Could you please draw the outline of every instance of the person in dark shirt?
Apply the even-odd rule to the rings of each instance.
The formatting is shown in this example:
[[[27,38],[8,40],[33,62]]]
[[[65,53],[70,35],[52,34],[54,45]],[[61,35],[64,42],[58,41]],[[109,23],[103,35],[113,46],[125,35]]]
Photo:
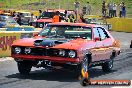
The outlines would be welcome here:
[[[81,23],[86,23],[86,21],[83,15],[81,14],[80,13],[80,18],[78,22]]]
[[[16,12],[14,11],[12,15],[12,17],[15,17],[16,16]]]
[[[21,15],[22,14],[18,13],[17,18],[17,22],[20,26],[21,24]]]
[[[106,9],[107,11],[106,7],[106,3],[107,2],[103,1],[102,6],[102,15],[105,16],[106,16]]]
[[[126,15],[126,7],[123,1],[122,6],[122,17],[125,17]]]

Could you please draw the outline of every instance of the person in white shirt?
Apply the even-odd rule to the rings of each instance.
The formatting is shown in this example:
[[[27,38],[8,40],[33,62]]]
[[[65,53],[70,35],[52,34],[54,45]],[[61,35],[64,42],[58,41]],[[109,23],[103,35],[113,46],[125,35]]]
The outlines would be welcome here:
[[[113,15],[113,7],[111,3],[108,4],[109,13],[109,17],[112,17]]]
[[[119,11],[120,9],[119,16],[120,17],[122,17],[122,5],[123,7],[122,1],[119,6]]]
[[[116,13],[117,9],[117,6],[114,2],[113,7],[113,17],[117,17]]]
[[[91,4],[90,6],[89,2],[87,2],[86,9],[86,14],[89,15],[91,14]]]

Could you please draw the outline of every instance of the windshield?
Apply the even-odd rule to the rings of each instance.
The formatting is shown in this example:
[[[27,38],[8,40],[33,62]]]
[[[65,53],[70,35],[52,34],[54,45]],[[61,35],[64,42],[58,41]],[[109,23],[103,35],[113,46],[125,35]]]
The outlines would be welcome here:
[[[41,16],[38,18],[53,18],[53,17],[55,13],[53,12],[43,12]]]
[[[91,40],[91,34],[92,36],[91,32],[91,28],[89,27],[74,26],[64,25],[48,25],[45,27],[44,28],[40,33],[39,35],[42,36],[46,36],[52,38],[70,38],[68,39],[75,38],[83,38]]]

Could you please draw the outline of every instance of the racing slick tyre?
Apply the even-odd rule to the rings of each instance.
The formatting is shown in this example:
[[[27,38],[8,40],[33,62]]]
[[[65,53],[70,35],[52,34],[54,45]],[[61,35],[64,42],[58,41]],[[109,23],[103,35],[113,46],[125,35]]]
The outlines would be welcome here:
[[[132,48],[132,44],[131,43],[130,48]]]
[[[84,69],[84,71],[88,71],[88,57],[86,55],[83,60],[77,67],[75,73],[76,71],[76,77],[79,77],[80,80],[82,78],[82,74],[81,73],[82,69]]]
[[[82,78],[82,80],[80,80],[80,84],[83,86],[91,85],[90,84],[90,79],[88,78]]]
[[[32,67],[31,62],[27,61],[20,61],[22,62],[17,62],[18,70],[21,75],[28,75],[31,70]]]
[[[112,71],[113,65],[113,60],[114,62],[113,58],[114,60],[114,56],[111,56],[109,61],[106,62],[102,64],[102,69],[104,72],[108,72]]]

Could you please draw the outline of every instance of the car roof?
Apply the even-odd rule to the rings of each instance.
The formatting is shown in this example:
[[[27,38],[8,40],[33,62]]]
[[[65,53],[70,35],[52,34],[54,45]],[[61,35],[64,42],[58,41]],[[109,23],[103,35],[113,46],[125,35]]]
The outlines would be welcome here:
[[[64,12],[66,11],[63,9],[47,9],[47,12],[57,12],[55,11]]]
[[[95,25],[96,24],[92,24],[80,23],[75,23],[63,22],[58,22],[54,23],[49,23],[49,25],[66,25],[73,26],[77,26],[90,27],[94,27]]]

